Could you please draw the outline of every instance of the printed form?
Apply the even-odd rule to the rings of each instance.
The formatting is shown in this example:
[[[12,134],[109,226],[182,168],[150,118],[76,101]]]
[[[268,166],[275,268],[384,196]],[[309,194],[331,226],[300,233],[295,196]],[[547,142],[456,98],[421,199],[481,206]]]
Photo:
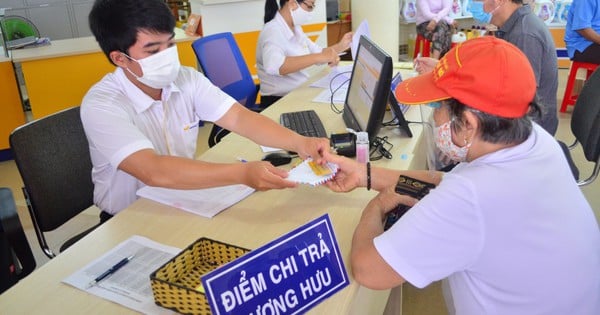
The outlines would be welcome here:
[[[255,191],[254,189],[245,185],[238,184],[218,187],[194,190],[183,190],[146,186],[137,191],[137,195],[148,199],[202,216],[211,218],[223,210],[233,205],[247,197]]]
[[[174,314],[173,312],[155,304],[150,282],[150,274],[179,253],[181,249],[158,243],[147,238],[135,235],[121,243],[111,250],[63,280],[63,282],[77,288],[100,297],[114,302],[134,310],[147,314]],[[126,257],[135,255],[132,260],[114,273],[89,288],[88,284],[101,274]]]

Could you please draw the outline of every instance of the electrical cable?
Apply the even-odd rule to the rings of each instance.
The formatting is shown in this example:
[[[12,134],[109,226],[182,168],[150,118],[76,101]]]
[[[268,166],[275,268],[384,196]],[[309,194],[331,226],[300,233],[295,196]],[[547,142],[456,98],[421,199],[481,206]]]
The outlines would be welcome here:
[[[392,150],[393,144],[389,142],[387,136],[381,137],[376,136],[373,140],[373,144],[370,150],[370,160],[375,161],[380,159],[384,157],[388,159],[392,159],[392,155],[390,151]]]
[[[333,81],[338,77],[344,74],[351,73],[351,71],[345,71],[339,73],[332,77],[332,78],[329,83],[329,87],[331,95],[330,98],[330,107],[333,112],[337,114],[341,114],[343,111],[336,106],[333,101],[335,93],[348,82],[351,80],[349,79],[344,80],[340,85],[338,85],[334,90],[333,85]]]

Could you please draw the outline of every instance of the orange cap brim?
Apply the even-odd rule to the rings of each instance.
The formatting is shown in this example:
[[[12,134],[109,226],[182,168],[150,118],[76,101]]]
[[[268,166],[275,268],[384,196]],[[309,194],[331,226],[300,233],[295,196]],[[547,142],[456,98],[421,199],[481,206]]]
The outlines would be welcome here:
[[[395,88],[395,95],[398,102],[407,105],[420,105],[451,98],[451,96],[443,90],[437,87],[434,82],[433,71],[431,71],[403,81]]]

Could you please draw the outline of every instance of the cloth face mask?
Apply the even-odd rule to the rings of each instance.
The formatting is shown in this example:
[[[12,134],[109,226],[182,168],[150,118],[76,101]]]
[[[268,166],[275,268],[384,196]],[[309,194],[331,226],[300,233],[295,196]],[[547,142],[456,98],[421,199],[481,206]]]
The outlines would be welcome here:
[[[298,8],[295,10],[291,10],[291,15],[294,26],[297,26],[302,25],[308,22],[312,19],[312,12],[307,11],[303,8],[302,7],[300,3],[296,2],[298,4]]]
[[[175,81],[179,72],[181,66],[178,56],[177,46],[172,46],[162,51],[142,59],[137,60],[125,54],[130,59],[137,62],[140,66],[142,71],[142,76],[138,76],[135,74],[128,68],[127,69],[138,81],[150,87],[157,89],[165,88]]]
[[[436,145],[440,150],[443,153],[451,159],[456,162],[465,162],[467,159],[467,154],[470,147],[472,143],[466,143],[466,145],[462,147],[459,147],[453,143],[451,133],[451,120],[439,126],[434,127],[435,139]]]

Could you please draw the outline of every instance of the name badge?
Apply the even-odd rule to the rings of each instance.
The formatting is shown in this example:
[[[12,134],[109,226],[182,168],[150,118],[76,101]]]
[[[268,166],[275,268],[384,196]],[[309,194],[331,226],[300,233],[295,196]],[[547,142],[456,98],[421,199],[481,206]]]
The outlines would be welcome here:
[[[327,214],[259,248],[202,276],[202,282],[213,314],[296,314],[303,313],[348,285],[349,281],[330,220]]]

